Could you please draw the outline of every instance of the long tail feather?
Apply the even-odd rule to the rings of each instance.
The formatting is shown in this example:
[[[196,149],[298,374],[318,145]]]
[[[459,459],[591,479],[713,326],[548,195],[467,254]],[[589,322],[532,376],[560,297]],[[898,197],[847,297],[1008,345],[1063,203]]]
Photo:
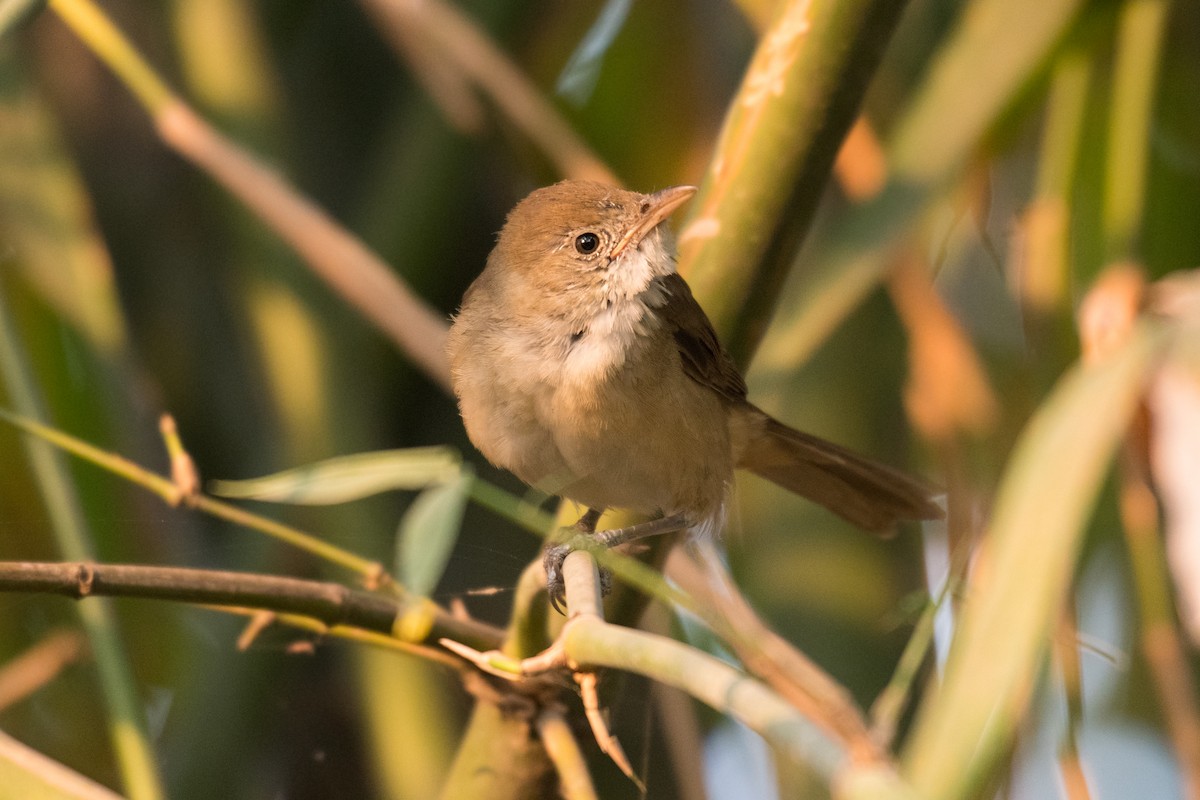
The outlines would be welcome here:
[[[857,454],[845,448],[784,425],[752,405],[745,404],[747,429],[752,432],[741,454],[739,465],[791,491],[815,502],[864,529],[881,534],[891,533],[899,520],[939,519],[943,516],[942,510],[933,499],[934,491],[924,483],[900,471]]]

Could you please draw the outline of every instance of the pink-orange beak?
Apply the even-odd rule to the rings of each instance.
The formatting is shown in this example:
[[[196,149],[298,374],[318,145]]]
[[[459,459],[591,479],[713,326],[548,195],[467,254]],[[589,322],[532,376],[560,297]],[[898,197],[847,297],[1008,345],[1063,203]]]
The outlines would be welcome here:
[[[620,239],[610,255],[611,260],[617,258],[627,247],[635,246],[652,230],[671,216],[677,209],[691,198],[698,190],[696,186],[682,185],[664,189],[648,196],[642,205],[642,216]]]

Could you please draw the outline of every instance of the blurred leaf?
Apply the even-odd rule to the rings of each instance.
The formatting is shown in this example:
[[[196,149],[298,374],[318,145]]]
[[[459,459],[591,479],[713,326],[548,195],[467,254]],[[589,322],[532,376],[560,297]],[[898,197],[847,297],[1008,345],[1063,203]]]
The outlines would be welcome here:
[[[45,5],[45,0],[0,0],[0,39],[13,30],[20,27],[40,12]]]
[[[1035,314],[1068,316],[1072,245],[1069,228],[1072,205],[1072,192],[1078,174],[1086,121],[1089,88],[1093,77],[1093,50],[1076,43],[1058,58],[1053,70],[1038,159],[1035,195],[1023,215],[1021,226],[1024,236],[1023,254],[1026,265],[1011,272],[1019,298]]]
[[[1015,450],[999,490],[993,522],[978,555],[973,579],[964,602],[961,626],[952,645],[943,687],[924,704],[905,759],[909,780],[922,796],[935,799],[973,796],[1008,749],[1017,726],[1024,717],[1052,633],[1070,586],[1085,525],[1115,448],[1144,389],[1147,374],[1166,339],[1162,328],[1144,324],[1107,360],[1069,372],[1026,429]]]
[[[4,797],[32,800],[120,800],[120,796],[103,786],[94,782],[56,761],[0,732],[0,783]]]
[[[892,298],[909,337],[909,375],[904,394],[906,408],[915,428],[933,441],[948,441],[958,432],[984,434],[993,427],[998,416],[998,404],[978,354],[961,324],[949,310],[934,287],[928,265],[913,258],[902,260],[893,271],[889,285]]]
[[[1106,254],[1109,261],[1135,257],[1144,215],[1150,137],[1154,122],[1154,107],[1162,42],[1171,5],[1168,0],[1138,0],[1122,4],[1118,31],[1111,104],[1109,110],[1108,149],[1103,214]]]
[[[25,73],[25,66],[7,54],[0,54],[0,241],[17,256],[13,261],[37,292],[102,355],[111,358],[125,347],[127,338],[108,252],[93,224],[91,203],[79,173],[63,143],[51,113]],[[0,27],[4,22],[4,7],[0,5]]]
[[[415,594],[426,595],[433,590],[443,573],[451,551],[459,533],[465,508],[474,478],[473,470],[465,466],[456,479],[425,490],[413,503],[401,520],[397,545],[397,575],[401,584]]]
[[[556,90],[577,105],[583,105],[591,96],[599,76],[605,54],[622,28],[631,8],[632,0],[608,0],[594,23],[571,56],[556,84]]]
[[[891,179],[881,196],[836,223],[805,254],[806,270],[794,270],[770,334],[756,358],[757,369],[790,369],[807,358],[878,283],[897,239],[906,234],[962,167],[1028,83],[1032,82],[1081,7],[1083,0],[978,0],[968,6],[959,25],[940,49],[926,79],[917,92],[887,145]]]
[[[966,6],[960,24],[942,48],[888,147],[897,179],[925,183],[941,182],[964,163],[1016,96],[1040,74],[1043,66],[1083,4],[1082,0],[978,0]]]
[[[394,489],[411,490],[420,489],[452,479],[460,470],[461,458],[454,448],[435,446],[370,452],[333,458],[255,479],[213,481],[210,488],[213,494],[226,497],[305,505],[326,505],[347,502]]]

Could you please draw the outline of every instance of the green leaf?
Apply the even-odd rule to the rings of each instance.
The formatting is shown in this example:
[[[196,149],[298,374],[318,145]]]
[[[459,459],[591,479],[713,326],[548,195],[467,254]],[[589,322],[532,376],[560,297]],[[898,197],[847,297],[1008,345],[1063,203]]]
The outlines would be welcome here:
[[[904,759],[906,776],[920,795],[935,800],[973,796],[982,780],[1009,750],[1016,727],[1024,716],[1073,577],[1086,524],[1116,448],[1144,390],[1146,378],[1167,338],[1162,328],[1143,323],[1124,346],[1097,365],[1080,367],[1067,374],[1021,435],[999,489],[993,522],[979,551],[976,570],[963,605],[961,625],[952,644],[943,687],[926,698]]]
[[[397,577],[406,588],[417,595],[426,595],[433,590],[443,573],[451,551],[459,533],[464,512],[474,479],[473,471],[464,465],[456,479],[428,489],[418,496],[401,520],[397,544]]]
[[[211,482],[209,491],[218,496],[305,505],[325,505],[347,502],[391,490],[416,490],[446,482],[459,474],[461,459],[456,451],[448,447],[435,446],[370,452],[338,457],[258,478],[245,480],[219,480]]]

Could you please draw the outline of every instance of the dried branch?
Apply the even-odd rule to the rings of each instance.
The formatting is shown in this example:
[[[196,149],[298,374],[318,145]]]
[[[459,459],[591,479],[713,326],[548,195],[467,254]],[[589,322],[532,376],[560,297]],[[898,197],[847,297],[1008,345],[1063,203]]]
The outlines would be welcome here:
[[[448,328],[446,319],[409,289],[386,262],[271,169],[210,126],[180,99],[91,0],[54,0],[49,5],[71,29],[123,81],[152,118],[162,141],[206,172],[254,212],[305,260],[311,270],[394,342],[430,379],[448,391],[449,373],[444,354],[444,341]]]
[[[399,637],[412,643],[431,643],[446,637],[487,649],[497,647],[501,640],[501,632],[485,624],[452,616],[428,601],[414,603],[379,594],[352,589],[341,584],[259,574],[188,568],[84,563],[0,562],[0,591],[56,594],[77,599],[92,596],[136,597],[285,612],[315,619],[327,626],[349,626]],[[420,636],[399,636],[400,630],[421,632]],[[414,624],[420,616],[422,624]]]
[[[305,260],[311,270],[379,329],[437,384],[449,390],[449,371],[443,350],[448,328],[447,319],[414,293],[385,261],[267,166],[217,131],[178,98],[160,108],[154,116],[155,126],[164,142],[206,172],[252,210]]]
[[[79,659],[86,649],[86,641],[80,632],[68,629],[60,629],[46,636],[19,655],[4,664],[0,671],[0,711],[25,698],[53,680],[67,666]]]
[[[1091,794],[1083,767],[1079,743],[1079,734],[1083,721],[1083,691],[1076,609],[1074,602],[1068,600],[1052,647],[1054,664],[1060,676],[1067,707],[1066,729],[1063,740],[1059,747],[1058,762],[1060,777],[1068,800],[1090,800]]]

